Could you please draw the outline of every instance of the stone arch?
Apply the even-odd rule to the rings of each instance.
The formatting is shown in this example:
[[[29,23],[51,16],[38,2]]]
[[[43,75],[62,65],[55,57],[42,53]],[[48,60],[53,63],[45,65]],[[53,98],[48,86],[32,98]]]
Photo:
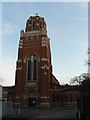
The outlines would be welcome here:
[[[38,60],[39,63],[40,59],[40,58],[38,54],[36,53],[28,53],[28,54],[24,56],[23,61],[25,64],[27,60],[30,55],[34,55],[37,56]]]

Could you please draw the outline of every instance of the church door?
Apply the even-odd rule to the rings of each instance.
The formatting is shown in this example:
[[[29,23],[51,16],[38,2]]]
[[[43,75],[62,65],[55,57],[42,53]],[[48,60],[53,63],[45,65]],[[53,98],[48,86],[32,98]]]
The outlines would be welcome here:
[[[35,107],[36,105],[36,98],[28,98],[28,107]]]

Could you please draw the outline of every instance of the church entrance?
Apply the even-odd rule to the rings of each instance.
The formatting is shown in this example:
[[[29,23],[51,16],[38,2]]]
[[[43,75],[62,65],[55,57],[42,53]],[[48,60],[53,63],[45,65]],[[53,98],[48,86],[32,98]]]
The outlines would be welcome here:
[[[35,107],[36,105],[36,98],[28,98],[28,107]]]

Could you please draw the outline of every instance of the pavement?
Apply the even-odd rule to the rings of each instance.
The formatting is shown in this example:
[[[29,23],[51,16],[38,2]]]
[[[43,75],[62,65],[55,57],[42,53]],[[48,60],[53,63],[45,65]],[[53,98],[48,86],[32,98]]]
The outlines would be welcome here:
[[[43,120],[48,119],[53,120],[57,119],[62,120],[76,120],[76,115],[77,109],[75,108],[59,107],[56,107],[52,108],[21,108],[23,109],[18,108],[14,108],[12,112],[9,114],[4,115],[3,119],[1,120],[8,120],[12,118],[14,119],[18,118],[19,119],[34,120],[39,119],[37,120],[41,119],[45,119]]]

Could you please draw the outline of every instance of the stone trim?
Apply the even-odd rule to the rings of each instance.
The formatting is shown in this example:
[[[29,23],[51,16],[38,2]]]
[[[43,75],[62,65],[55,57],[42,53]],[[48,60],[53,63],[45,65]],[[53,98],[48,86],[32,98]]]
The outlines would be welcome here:
[[[47,73],[48,72],[43,73],[46,75]]]
[[[45,69],[45,66],[41,66],[41,69]]]
[[[43,43],[41,44],[46,43],[47,45],[47,41],[45,40],[44,40],[40,42]]]
[[[51,103],[41,103],[41,105],[49,105]]]
[[[47,45],[45,44],[41,44],[41,47],[45,47],[46,46],[47,48]]]
[[[42,37],[42,40],[45,40],[46,38],[47,37]]]
[[[23,46],[19,46],[19,48],[23,48]]]
[[[14,97],[18,99],[21,97]]]
[[[26,59],[25,58],[23,62],[26,63]]]
[[[46,41],[48,43],[50,40],[50,38],[46,37],[42,37],[42,41]]]
[[[23,67],[18,67],[17,70],[21,70],[22,68]]]
[[[49,70],[49,67],[47,67],[47,70]]]
[[[41,58],[41,61],[49,61],[49,59],[45,58]]]
[[[23,42],[23,39],[20,39],[20,42]]]
[[[27,84],[26,82],[26,86],[33,86],[31,87],[35,86],[36,88],[37,83],[32,82],[28,82]]]
[[[22,62],[22,59],[19,59],[18,62]]]
[[[45,63],[44,66],[41,66],[41,69],[45,69],[45,67],[48,71],[49,68]]]
[[[47,42],[44,38],[41,42],[41,46],[48,46],[47,43]]]
[[[51,98],[46,96],[45,96],[41,96],[42,100],[44,97],[44,99]]]
[[[32,36],[37,35],[41,35],[43,33],[40,31],[36,30],[32,31],[34,30],[26,32],[22,35],[24,36],[28,36],[28,35]]]
[[[24,44],[21,42],[18,44],[21,46]]]

